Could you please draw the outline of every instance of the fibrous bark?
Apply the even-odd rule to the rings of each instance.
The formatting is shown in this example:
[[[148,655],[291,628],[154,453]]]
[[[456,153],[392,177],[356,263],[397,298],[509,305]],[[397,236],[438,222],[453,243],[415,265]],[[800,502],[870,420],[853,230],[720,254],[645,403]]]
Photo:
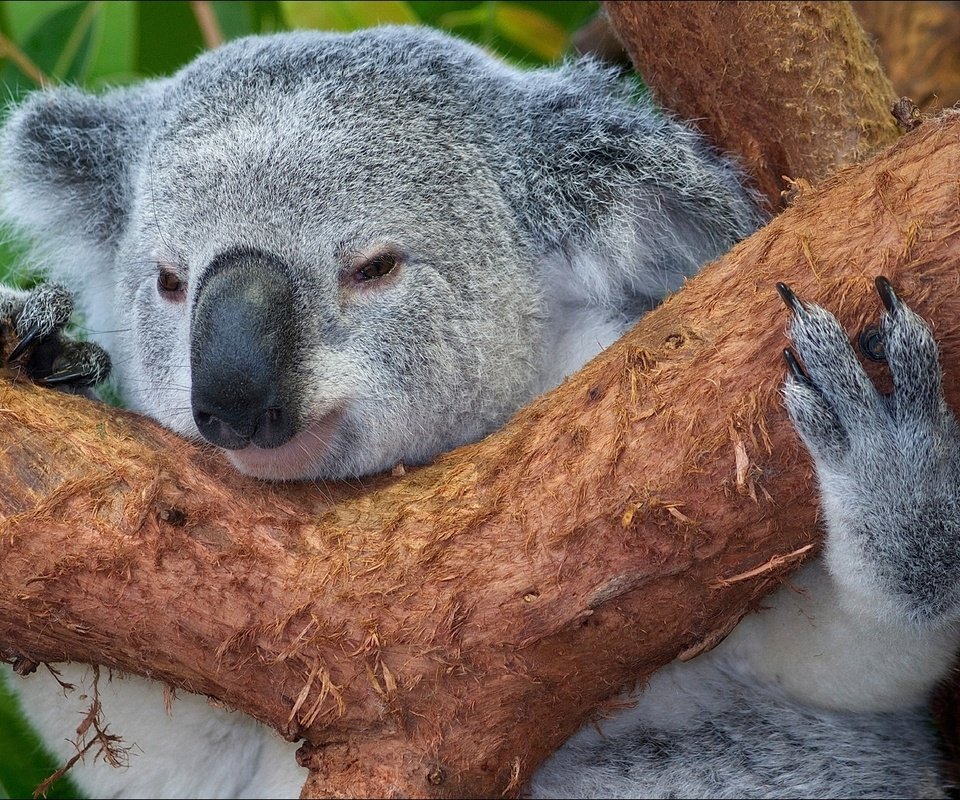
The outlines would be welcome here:
[[[681,653],[691,655],[719,638],[803,556],[814,539],[816,509],[810,467],[779,400],[786,316],[772,285],[784,279],[804,298],[830,306],[854,333],[879,313],[871,278],[885,273],[914,308],[934,322],[948,374],[960,368],[960,227],[955,176],[960,168],[960,113],[927,123],[870,164],[840,173],[715,264],[564,385],[523,410],[502,432],[405,476],[349,487],[264,486],[234,474],[214,456],[126,413],[28,386],[3,384],[0,406],[0,648],[25,663],[73,658],[143,674],[221,699],[310,744],[302,756],[312,770],[306,795],[514,795],[536,765],[615,693]],[[948,401],[960,402],[960,384],[948,381]]]
[[[941,0],[916,0],[893,2],[883,2],[879,0],[855,0],[852,5],[864,28],[875,42],[884,68],[898,94],[908,96],[923,110],[930,111],[952,106],[960,100],[960,3]]]
[[[660,103],[682,118],[692,120],[721,149],[737,155],[774,211],[782,208],[781,193],[790,187],[785,178],[816,181],[896,140],[899,132],[888,110],[896,96],[848,2],[626,2],[610,0],[603,6],[638,70]]]

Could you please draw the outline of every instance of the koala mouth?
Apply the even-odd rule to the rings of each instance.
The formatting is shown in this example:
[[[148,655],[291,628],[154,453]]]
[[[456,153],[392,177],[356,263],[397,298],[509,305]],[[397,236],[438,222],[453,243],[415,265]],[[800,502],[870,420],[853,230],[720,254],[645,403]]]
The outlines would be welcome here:
[[[242,449],[224,451],[235,468],[243,474],[269,480],[296,480],[322,477],[322,464],[326,462],[333,446],[344,410],[339,407],[311,423],[284,444],[273,448],[262,448],[252,444]]]

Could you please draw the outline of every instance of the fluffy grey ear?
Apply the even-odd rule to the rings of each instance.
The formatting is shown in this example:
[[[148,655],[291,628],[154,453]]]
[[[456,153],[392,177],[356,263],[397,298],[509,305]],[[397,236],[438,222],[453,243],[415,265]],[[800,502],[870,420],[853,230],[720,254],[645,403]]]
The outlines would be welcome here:
[[[0,173],[4,217],[36,240],[98,248],[112,246],[122,230],[129,201],[131,168],[157,101],[158,83],[150,83],[131,89],[117,90],[102,96],[93,96],[67,87],[36,92],[10,114],[0,140]]]
[[[656,298],[679,287],[684,279],[757,228],[764,218],[757,201],[734,163],[714,152],[697,132],[657,110],[645,96],[633,97],[617,70],[586,60],[555,70],[532,73],[522,86],[520,103],[503,121],[522,137],[513,173],[522,192],[513,191],[514,203],[535,241],[573,266],[576,280],[584,284],[583,291],[605,301],[612,295],[641,295]]]

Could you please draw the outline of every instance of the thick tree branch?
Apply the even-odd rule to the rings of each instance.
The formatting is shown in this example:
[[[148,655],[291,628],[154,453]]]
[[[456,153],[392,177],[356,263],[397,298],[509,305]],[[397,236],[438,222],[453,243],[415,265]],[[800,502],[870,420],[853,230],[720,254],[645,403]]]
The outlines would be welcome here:
[[[883,66],[898,94],[908,96],[924,110],[936,110],[951,106],[960,101],[960,3],[943,0],[917,0],[890,2],[879,0],[856,0],[852,5],[864,28],[875,41]]]
[[[613,693],[685,651],[688,656],[719,639],[804,553],[816,526],[809,465],[778,401],[785,319],[772,284],[785,279],[805,298],[826,303],[855,332],[878,314],[871,277],[886,273],[914,308],[935,322],[948,373],[960,369],[958,170],[960,166],[960,114],[927,123],[870,164],[833,178],[714,265],[563,386],[523,410],[504,431],[406,476],[367,483],[363,488],[263,486],[233,474],[218,458],[126,413],[27,386],[6,384],[0,399],[0,599],[0,648],[27,663],[75,658],[147,675],[222,699],[293,736],[308,737],[304,761],[314,769],[306,795],[482,795],[516,792],[534,767]],[[960,401],[960,385],[949,383],[949,400]]]
[[[694,121],[719,148],[738,155],[746,169],[775,210],[782,208],[780,195],[789,186],[783,177],[816,181],[896,140],[899,132],[888,110],[896,96],[848,2],[679,2],[675,0],[640,2],[609,1],[603,4],[615,30],[659,102],[683,118]]]

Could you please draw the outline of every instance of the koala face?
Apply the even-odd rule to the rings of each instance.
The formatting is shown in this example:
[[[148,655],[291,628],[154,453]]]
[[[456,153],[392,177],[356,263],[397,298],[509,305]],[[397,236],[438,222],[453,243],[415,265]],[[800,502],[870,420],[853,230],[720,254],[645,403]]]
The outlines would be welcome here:
[[[117,307],[129,357],[118,367],[131,404],[188,436],[200,436],[222,449],[240,471],[268,478],[340,477],[382,470],[402,459],[413,463],[492,429],[533,393],[541,312],[527,252],[488,164],[441,124],[424,115],[398,126],[390,94],[370,85],[378,76],[343,87],[309,81],[293,86],[254,76],[210,80],[187,73],[167,102],[133,176],[129,224],[116,249]]]
[[[110,351],[126,403],[185,435],[207,440],[245,473],[268,478],[343,478],[422,461],[494,429],[537,392],[553,384],[616,336],[631,318],[627,309],[645,308],[754,227],[758,219],[733,167],[710,152],[692,131],[628,97],[613,73],[590,62],[527,73],[507,67],[474,46],[426,29],[387,27],[343,36],[303,32],[243,39],[206,54],[173,77],[94,97],[68,88],[36,93],[10,115],[0,147],[4,218],[33,239],[42,268],[75,290],[93,335]],[[571,320],[590,320],[593,328],[581,330]]]

